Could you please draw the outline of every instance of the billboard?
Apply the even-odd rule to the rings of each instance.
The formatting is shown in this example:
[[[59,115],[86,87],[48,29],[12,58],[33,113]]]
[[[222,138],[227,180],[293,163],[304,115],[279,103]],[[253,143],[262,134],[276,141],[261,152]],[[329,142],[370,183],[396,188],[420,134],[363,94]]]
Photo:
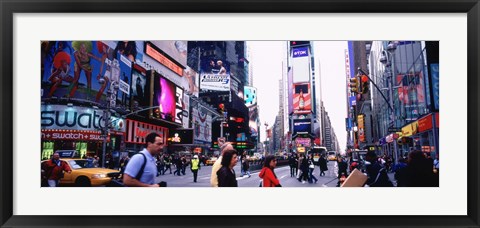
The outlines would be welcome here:
[[[304,57],[308,57],[308,47],[300,47],[298,48],[293,48],[292,55],[293,58]]]
[[[150,124],[143,122],[128,119],[126,120],[127,124],[126,129],[127,132],[125,141],[126,143],[145,144],[146,137],[149,133],[154,132],[160,135],[162,142],[163,145],[166,145],[166,141],[165,139],[168,133],[168,128],[162,127],[156,125]]]
[[[199,83],[200,77],[198,73],[196,71],[189,67],[188,67],[184,70],[184,74],[182,78],[181,85],[185,90],[185,93],[188,94],[195,95],[193,96],[199,97]]]
[[[246,106],[249,107],[256,106],[257,102],[257,90],[255,87],[245,86],[244,87],[244,98]]]
[[[434,106],[435,110],[439,110],[439,64],[437,63],[433,64],[430,64],[430,70],[431,78],[432,82],[431,83],[433,92]]]
[[[310,84],[308,83],[298,83],[293,85],[294,89],[293,100],[293,109],[295,114],[301,114],[310,113],[312,108],[312,102],[310,90]]]
[[[311,120],[309,119],[297,119],[293,121],[293,133],[296,134],[309,134],[311,131]]]
[[[345,49],[345,72],[346,76],[347,92],[347,96],[349,107],[356,105],[356,99],[355,94],[351,92],[350,87],[350,79],[355,77],[355,75],[353,71],[354,68],[353,55],[350,55],[350,51],[351,49],[353,53],[353,50],[351,46],[351,41],[349,41],[348,44],[349,45],[349,49]]]
[[[178,99],[177,94],[177,87],[171,82],[163,77],[159,74],[155,72],[154,78],[152,83],[154,84],[153,89],[153,99],[150,106],[155,106],[159,109],[150,110],[150,115],[152,118],[156,118],[174,122],[176,122],[177,104]]]
[[[425,91],[423,73],[421,70],[420,72],[410,73],[412,74],[397,75],[396,82],[399,87],[397,91],[398,93],[399,100],[404,104],[407,111],[407,119],[415,119],[419,117],[420,113],[423,113],[426,106]]]
[[[145,54],[154,60],[158,62],[169,69],[173,72],[182,77],[183,75],[184,67],[169,59],[160,49],[149,42],[145,42]]]
[[[169,131],[168,143],[171,145],[180,145],[193,144],[193,129],[187,129],[181,128],[183,129],[174,129]]]
[[[365,127],[364,123],[365,123],[364,119],[364,115],[358,115],[357,118],[358,128],[358,132],[359,140],[360,142],[364,142],[366,141],[365,132]]]
[[[297,147],[311,147],[311,139],[309,138],[302,138],[298,137],[295,139],[295,143]]]
[[[172,41],[165,40],[163,41],[149,41],[167,55],[173,59],[182,66],[185,67],[187,66],[187,41]]]
[[[131,72],[132,61],[141,60],[143,55],[137,51],[137,42],[133,41],[118,42],[112,41],[41,41],[41,66],[42,98],[59,97],[73,98],[93,101],[105,105],[107,100],[106,95],[110,87],[112,81],[118,82],[119,87],[113,104],[125,106],[129,106],[130,98]]]
[[[228,74],[221,75],[219,74],[201,74],[200,84],[200,88],[203,90],[224,91],[229,91],[230,89],[230,75]]]
[[[132,74],[131,92],[132,102],[132,110],[136,110],[137,108],[144,107],[148,107],[150,104],[149,99],[150,101],[150,76],[151,72],[150,71],[147,77],[147,71],[139,65],[135,64],[133,65]]]
[[[195,143],[202,143],[210,145],[212,141],[211,127],[212,123],[212,119],[211,115],[209,115],[207,109],[206,111],[204,107],[200,106],[198,107],[200,108],[192,109],[192,121],[194,132],[194,137]]]
[[[308,56],[308,47],[303,47],[299,48],[293,48],[292,51],[292,63],[293,79],[293,83],[304,82],[309,82],[310,80],[310,64]]]

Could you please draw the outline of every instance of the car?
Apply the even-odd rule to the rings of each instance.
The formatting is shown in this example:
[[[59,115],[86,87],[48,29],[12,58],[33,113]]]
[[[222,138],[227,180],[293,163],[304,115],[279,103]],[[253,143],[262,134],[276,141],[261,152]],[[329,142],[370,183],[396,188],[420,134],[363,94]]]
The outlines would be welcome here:
[[[86,159],[64,158],[60,158],[60,160],[66,162],[69,167],[71,168],[72,172],[70,173],[65,172],[64,177],[60,179],[59,185],[63,186],[68,185],[73,185],[77,187],[103,186],[109,183],[113,178],[117,178],[120,176],[120,172],[118,170],[102,168],[88,168],[88,163]],[[47,160],[41,162],[43,168],[43,165]]]
[[[218,158],[216,157],[212,157],[206,160],[206,165],[213,165],[216,161]]]
[[[328,154],[327,157],[329,161],[333,161],[337,160],[337,156],[335,151],[330,151],[326,154]]]

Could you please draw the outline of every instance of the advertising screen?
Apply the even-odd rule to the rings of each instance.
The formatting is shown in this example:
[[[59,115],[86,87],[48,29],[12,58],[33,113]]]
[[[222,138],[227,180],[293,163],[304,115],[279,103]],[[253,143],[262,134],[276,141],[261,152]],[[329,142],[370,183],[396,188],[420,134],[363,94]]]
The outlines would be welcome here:
[[[294,134],[306,134],[310,133],[311,129],[311,120],[309,119],[301,119],[297,120],[294,120],[293,123],[294,130]]]
[[[307,113],[311,112],[312,106],[312,102],[310,90],[310,84],[308,83],[302,83],[300,84],[294,84],[293,105],[294,113],[298,114],[301,113]]]
[[[176,101],[175,108],[175,122],[179,123],[183,123],[183,110],[187,111],[184,106],[185,106],[184,101],[184,93],[182,88],[176,86],[176,93],[175,97]]]
[[[175,122],[176,114],[177,98],[176,91],[177,93],[176,87],[174,84],[157,73],[155,73],[154,80],[153,82],[154,86],[152,106],[159,107],[155,110],[151,110],[151,117],[156,118],[162,119],[170,121]]]
[[[175,130],[170,130],[169,133],[168,141],[170,145],[178,145],[193,144],[193,129],[173,129]]]
[[[244,87],[244,98],[246,106],[249,107],[256,106],[257,102],[257,96],[256,89],[255,87],[245,86]]]

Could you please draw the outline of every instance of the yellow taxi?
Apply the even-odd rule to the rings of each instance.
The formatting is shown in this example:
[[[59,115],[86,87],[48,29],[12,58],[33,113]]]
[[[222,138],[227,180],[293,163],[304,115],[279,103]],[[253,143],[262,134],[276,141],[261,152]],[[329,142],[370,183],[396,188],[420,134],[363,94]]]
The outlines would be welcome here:
[[[335,151],[330,151],[327,153],[327,157],[329,161],[335,161],[337,160],[337,156]]]
[[[60,180],[59,185],[73,185],[79,187],[102,186],[107,184],[111,181],[113,177],[118,177],[120,173],[118,170],[102,168],[88,168],[88,163],[86,159],[64,158],[60,158],[60,160],[65,161],[72,171],[71,173],[64,172],[64,177]],[[42,168],[44,163],[48,160],[42,161]]]
[[[218,158],[216,157],[212,157],[207,160],[206,161],[206,165],[213,165],[216,161]]]

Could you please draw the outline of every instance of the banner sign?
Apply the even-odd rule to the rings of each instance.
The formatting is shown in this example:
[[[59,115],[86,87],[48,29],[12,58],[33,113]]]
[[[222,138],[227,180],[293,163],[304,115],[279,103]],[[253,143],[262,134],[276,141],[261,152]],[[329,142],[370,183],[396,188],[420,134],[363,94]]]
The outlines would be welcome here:
[[[41,132],[41,139],[44,140],[63,140],[84,141],[103,141],[103,138],[100,131],[92,131],[74,130],[70,130],[50,129],[42,129]],[[109,138],[106,139],[109,141]]]
[[[127,127],[126,132],[127,130],[126,138],[125,142],[128,143],[145,144],[145,139],[148,134],[152,132],[159,134],[162,139],[163,146],[167,144],[166,143],[165,137],[168,133],[168,128],[163,127],[138,121],[127,119]]]
[[[230,89],[230,75],[228,74],[202,74],[201,77],[200,84],[200,88],[203,90],[224,91],[229,91]]]

